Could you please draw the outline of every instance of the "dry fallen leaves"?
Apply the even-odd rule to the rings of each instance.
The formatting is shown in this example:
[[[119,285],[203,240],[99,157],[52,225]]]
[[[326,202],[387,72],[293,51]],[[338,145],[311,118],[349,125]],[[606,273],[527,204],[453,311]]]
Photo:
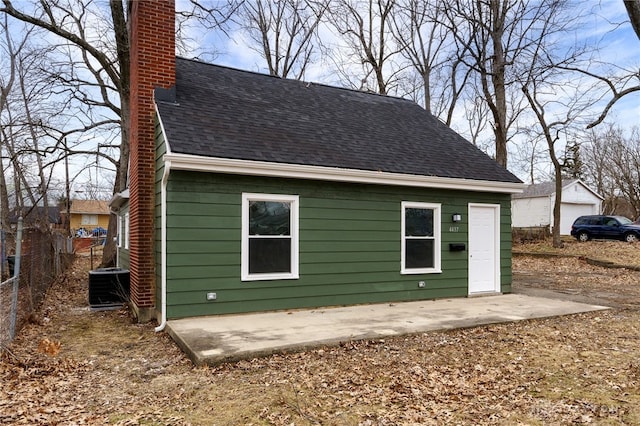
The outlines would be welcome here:
[[[50,290],[38,314],[42,320],[27,325],[0,361],[0,424],[230,425],[245,424],[303,425],[318,424],[341,425],[539,424],[640,424],[640,314],[638,300],[639,272],[591,266],[578,258],[538,258],[519,256],[514,259],[515,287],[555,292],[566,297],[588,297],[625,308],[571,316],[375,340],[357,341],[300,353],[282,354],[215,367],[193,367],[166,335],[153,333],[153,325],[133,323],[127,311],[89,312],[86,308],[86,258],[79,258],[70,272]],[[602,251],[603,246],[597,241],[580,246],[582,250]]]
[[[55,356],[59,354],[61,347],[61,342],[52,341],[47,338],[43,338],[40,342],[38,346],[38,351],[44,354],[51,356]]]

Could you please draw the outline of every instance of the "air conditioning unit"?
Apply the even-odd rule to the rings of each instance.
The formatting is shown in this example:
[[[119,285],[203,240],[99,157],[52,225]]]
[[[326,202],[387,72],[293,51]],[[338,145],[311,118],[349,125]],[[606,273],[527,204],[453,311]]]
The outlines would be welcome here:
[[[130,274],[129,270],[120,268],[100,268],[89,272],[89,304],[92,309],[104,309],[120,307],[129,300],[130,288]]]

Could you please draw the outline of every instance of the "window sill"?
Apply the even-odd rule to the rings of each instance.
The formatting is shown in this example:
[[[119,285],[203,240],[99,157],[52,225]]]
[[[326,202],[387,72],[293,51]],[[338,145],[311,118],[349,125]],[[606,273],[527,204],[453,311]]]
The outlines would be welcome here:
[[[439,269],[433,268],[427,268],[423,269],[403,269],[399,272],[403,275],[408,275],[427,274],[437,274],[442,273],[442,270],[438,268]]]
[[[270,274],[265,274],[243,275],[240,280],[244,282],[247,281],[256,281],[279,280],[292,280],[299,279],[299,274],[291,274],[274,273]]]

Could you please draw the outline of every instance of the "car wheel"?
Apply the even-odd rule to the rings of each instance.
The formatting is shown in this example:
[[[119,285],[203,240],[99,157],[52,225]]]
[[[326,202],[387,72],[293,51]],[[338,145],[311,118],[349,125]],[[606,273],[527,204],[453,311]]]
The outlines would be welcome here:
[[[625,241],[631,243],[640,241],[639,240],[638,235],[637,235],[633,233],[629,233],[625,235]]]
[[[577,236],[578,241],[583,242],[585,242],[589,240],[590,238],[588,233],[584,231],[582,231],[578,233]]]

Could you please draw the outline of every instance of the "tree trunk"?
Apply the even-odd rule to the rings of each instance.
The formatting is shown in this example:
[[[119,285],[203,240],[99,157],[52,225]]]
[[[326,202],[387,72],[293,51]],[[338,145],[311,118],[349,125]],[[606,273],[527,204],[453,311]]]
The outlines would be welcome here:
[[[494,92],[495,108],[492,109],[494,118],[495,149],[496,161],[505,168],[507,167],[507,129],[506,114],[507,116],[505,74],[506,70],[505,61],[505,54],[503,46],[504,23],[504,15],[505,11],[501,8],[499,0],[491,0],[492,27],[490,36],[491,36],[493,48],[493,56],[491,60],[491,79]]]
[[[556,157],[554,163],[555,177],[555,196],[553,212],[554,223],[552,233],[552,245],[556,248],[562,248],[563,244],[561,240],[560,231],[561,212],[562,194],[562,179],[560,163],[559,163]],[[555,157],[553,153],[551,157]]]
[[[117,167],[113,195],[126,189],[129,163],[130,105],[130,52],[127,20],[122,1],[118,0],[109,0],[116,43],[116,48],[120,73],[118,92],[120,101],[121,140],[120,151],[120,157],[117,163]],[[109,220],[101,267],[115,266],[117,248],[116,244],[117,228],[117,218],[116,214],[111,214]]]
[[[630,21],[633,28],[639,39],[640,39],[640,1],[636,0],[624,0],[624,4],[625,4]]]
[[[130,150],[129,149],[129,134],[130,112],[129,90],[127,86],[126,97],[121,96],[121,119],[122,123],[121,130],[121,143],[120,158],[117,165],[116,177],[114,184],[114,195],[126,189]],[[111,267],[116,265],[116,253],[117,249],[116,242],[116,235],[122,231],[117,229],[117,216],[111,213],[107,230],[107,235],[103,252],[102,261],[100,267]]]
[[[8,229],[10,216],[9,215],[9,200],[5,176],[5,170],[4,165],[2,159],[2,149],[0,144],[0,206],[0,230],[4,230],[6,226]],[[2,135],[0,133],[0,138]]]

